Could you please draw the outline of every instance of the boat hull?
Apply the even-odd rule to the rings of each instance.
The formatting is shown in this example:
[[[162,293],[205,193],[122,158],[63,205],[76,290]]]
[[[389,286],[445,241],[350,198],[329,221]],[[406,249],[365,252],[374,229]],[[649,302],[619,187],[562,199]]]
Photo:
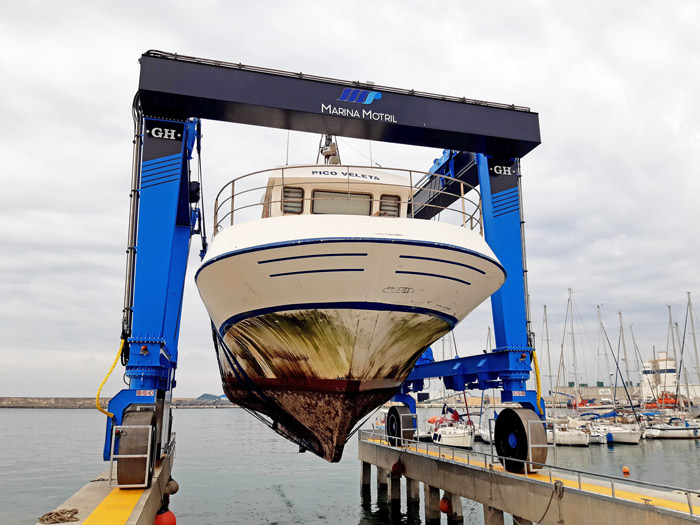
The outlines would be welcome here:
[[[264,219],[223,230],[216,238],[195,280],[215,329],[220,369],[226,395],[235,403],[269,416],[287,437],[330,461],[339,461],[344,443],[355,424],[367,413],[393,396],[427,346],[444,335],[502,284],[506,274],[480,235],[455,226],[431,221],[344,216],[301,216]]]
[[[433,433],[432,440],[435,444],[463,448],[467,448],[472,449],[475,435],[474,428],[460,426],[458,427],[442,427],[438,429]]]
[[[589,446],[590,440],[590,435],[582,431],[570,430],[558,430],[555,432],[547,428],[547,443],[553,445],[556,437],[556,446],[579,446],[584,447]]]
[[[696,439],[700,438],[700,427],[694,426],[685,427],[668,425],[654,425],[645,430],[644,435],[644,439]]]

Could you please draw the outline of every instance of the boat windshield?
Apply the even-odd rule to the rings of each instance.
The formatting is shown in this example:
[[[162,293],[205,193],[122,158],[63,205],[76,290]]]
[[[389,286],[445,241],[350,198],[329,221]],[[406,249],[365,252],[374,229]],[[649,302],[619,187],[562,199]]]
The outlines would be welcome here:
[[[372,196],[368,194],[326,191],[320,190],[314,190],[313,195],[312,212],[315,214],[335,214],[358,215],[370,215],[372,200]]]

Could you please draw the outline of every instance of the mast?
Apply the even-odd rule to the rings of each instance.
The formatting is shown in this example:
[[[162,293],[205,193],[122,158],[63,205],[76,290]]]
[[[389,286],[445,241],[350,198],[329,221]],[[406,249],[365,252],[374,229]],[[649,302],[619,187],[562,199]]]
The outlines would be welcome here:
[[[553,378],[551,366],[551,356],[550,351],[549,336],[547,314],[547,306],[543,304],[543,311],[544,309],[543,317],[543,321],[545,329],[545,338],[547,354],[548,362],[548,367],[550,383],[550,395],[554,395],[553,393],[554,391]]]
[[[629,364],[628,360],[626,344],[624,334],[624,330],[622,316],[621,312],[618,312],[619,319],[620,325],[620,336],[623,350],[623,354],[625,363],[625,369],[626,377],[625,379],[628,385],[631,386],[629,370]]]
[[[666,358],[664,368],[664,386],[663,393],[667,392],[668,363],[669,343],[669,338],[671,339],[671,343],[673,350],[674,368],[676,365],[676,354],[675,339],[673,335],[673,323],[672,319],[671,306],[667,305],[669,316],[669,320],[667,341]],[[677,375],[677,369],[676,372]]]
[[[655,402],[658,399],[659,393],[659,385],[661,384],[660,377],[659,361],[657,358],[655,350],[655,345],[652,345],[652,353],[653,361],[655,368],[655,389],[653,392]]]
[[[573,321],[573,299],[572,297],[573,293],[571,288],[569,288],[569,298],[570,318],[569,318],[571,333],[572,355],[573,363],[574,379],[574,383],[575,405],[578,409],[579,397],[580,399],[579,390],[578,374],[577,365],[576,351],[575,344],[575,339]]]
[[[616,389],[613,383],[613,378],[615,374],[609,373],[611,392],[612,392],[612,396],[613,412],[616,408]],[[599,328],[601,335],[601,339],[606,336],[602,320],[600,309],[600,305],[597,305],[597,312],[599,324]],[[606,348],[605,355],[606,363],[606,367],[609,371],[609,364],[607,352]],[[603,343],[605,348],[605,341],[604,343]]]
[[[698,354],[696,337],[694,321],[694,316],[692,308],[692,303],[690,295],[690,292],[687,292],[688,300],[688,306],[687,306],[690,318],[692,341],[693,339],[693,344],[695,360],[696,372],[698,376],[698,385],[700,385],[700,362],[698,359]]]
[[[630,325],[630,331],[633,343],[633,347],[635,352],[636,360],[638,364],[639,378],[639,385],[640,407],[644,408],[644,403],[643,388],[645,379],[650,389],[652,396],[654,392],[651,381],[648,376],[649,374],[644,374],[644,361],[636,341],[632,325]]]
[[[607,376],[611,379],[610,385],[612,389],[612,381],[609,363],[608,354],[607,350],[605,348],[605,344],[603,338],[603,327],[601,313],[600,309],[600,305],[597,305],[597,315],[599,323],[598,332],[599,330],[599,343],[602,343],[604,349],[603,353],[605,360],[606,372]]]
[[[675,323],[675,327],[676,337],[678,341],[681,352],[681,356],[680,365],[678,371],[679,385],[680,385],[681,369],[683,372],[683,376],[685,381],[686,389],[686,394],[688,405],[688,410],[690,414],[690,401],[689,386],[687,368],[687,364],[684,368],[684,339],[681,345],[681,340],[679,332],[679,328],[678,323]],[[680,392],[680,386],[676,389]],[[678,402],[678,396],[677,397],[677,404]],[[682,409],[682,405],[680,408]]]
[[[563,377],[565,384],[567,381],[566,371],[564,357],[564,345],[566,337],[566,326],[568,321],[570,297],[567,306],[563,332],[560,347],[560,353],[559,362],[557,370],[557,375],[555,385],[555,391],[553,401],[553,408],[557,406],[558,389],[560,377]],[[571,292],[571,289],[568,290]]]

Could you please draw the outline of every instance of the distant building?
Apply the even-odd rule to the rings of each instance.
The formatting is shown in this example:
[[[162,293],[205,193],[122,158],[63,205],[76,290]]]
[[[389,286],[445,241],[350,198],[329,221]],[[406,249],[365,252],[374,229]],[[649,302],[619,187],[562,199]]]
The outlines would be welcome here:
[[[691,379],[690,375],[685,371],[680,379],[680,386],[676,365],[676,361],[665,352],[659,352],[657,358],[643,362],[642,381],[641,387],[642,391],[642,397],[645,399],[657,399],[663,392],[674,394],[677,392],[683,397],[688,397],[688,391],[689,389],[691,399],[700,398],[700,385],[690,383]]]

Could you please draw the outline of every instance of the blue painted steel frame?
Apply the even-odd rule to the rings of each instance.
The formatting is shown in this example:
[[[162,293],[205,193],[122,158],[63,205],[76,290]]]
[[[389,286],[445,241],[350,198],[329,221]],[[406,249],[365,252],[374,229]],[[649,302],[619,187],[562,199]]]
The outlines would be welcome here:
[[[196,136],[196,120],[182,122],[145,118],[144,130],[148,133],[154,129],[161,130],[150,138],[144,137],[140,177],[138,226],[135,271],[132,333],[124,350],[130,353],[125,375],[129,378],[129,388],[121,391],[109,401],[109,411],[114,414],[114,419],[108,418],[105,438],[104,459],[109,460],[113,424],[121,425],[125,410],[131,405],[156,405],[159,390],[164,397],[175,385],[175,371],[178,359],[178,341],[185,276],[190,247],[190,241],[199,217],[199,208],[189,206],[189,165]],[[172,138],[160,136],[168,128],[173,130]],[[159,156],[162,152],[171,154]]]
[[[394,400],[407,403],[414,412],[416,403],[407,393],[422,391],[425,379],[439,377],[443,379],[446,388],[454,390],[502,388],[501,398],[502,402],[518,402],[523,406],[533,409],[543,420],[545,416],[544,400],[540,399],[539,411],[536,392],[525,388],[531,369],[531,349],[528,339],[528,325],[524,276],[524,259],[518,173],[514,168],[518,164],[516,159],[502,159],[490,168],[488,156],[476,153],[476,169],[482,204],[482,217],[485,239],[507,272],[506,282],[491,298],[496,348],[490,353],[415,366]],[[436,160],[430,172],[468,179],[463,181],[473,184],[474,172],[467,169],[473,158],[473,153],[446,150],[441,158]]]

